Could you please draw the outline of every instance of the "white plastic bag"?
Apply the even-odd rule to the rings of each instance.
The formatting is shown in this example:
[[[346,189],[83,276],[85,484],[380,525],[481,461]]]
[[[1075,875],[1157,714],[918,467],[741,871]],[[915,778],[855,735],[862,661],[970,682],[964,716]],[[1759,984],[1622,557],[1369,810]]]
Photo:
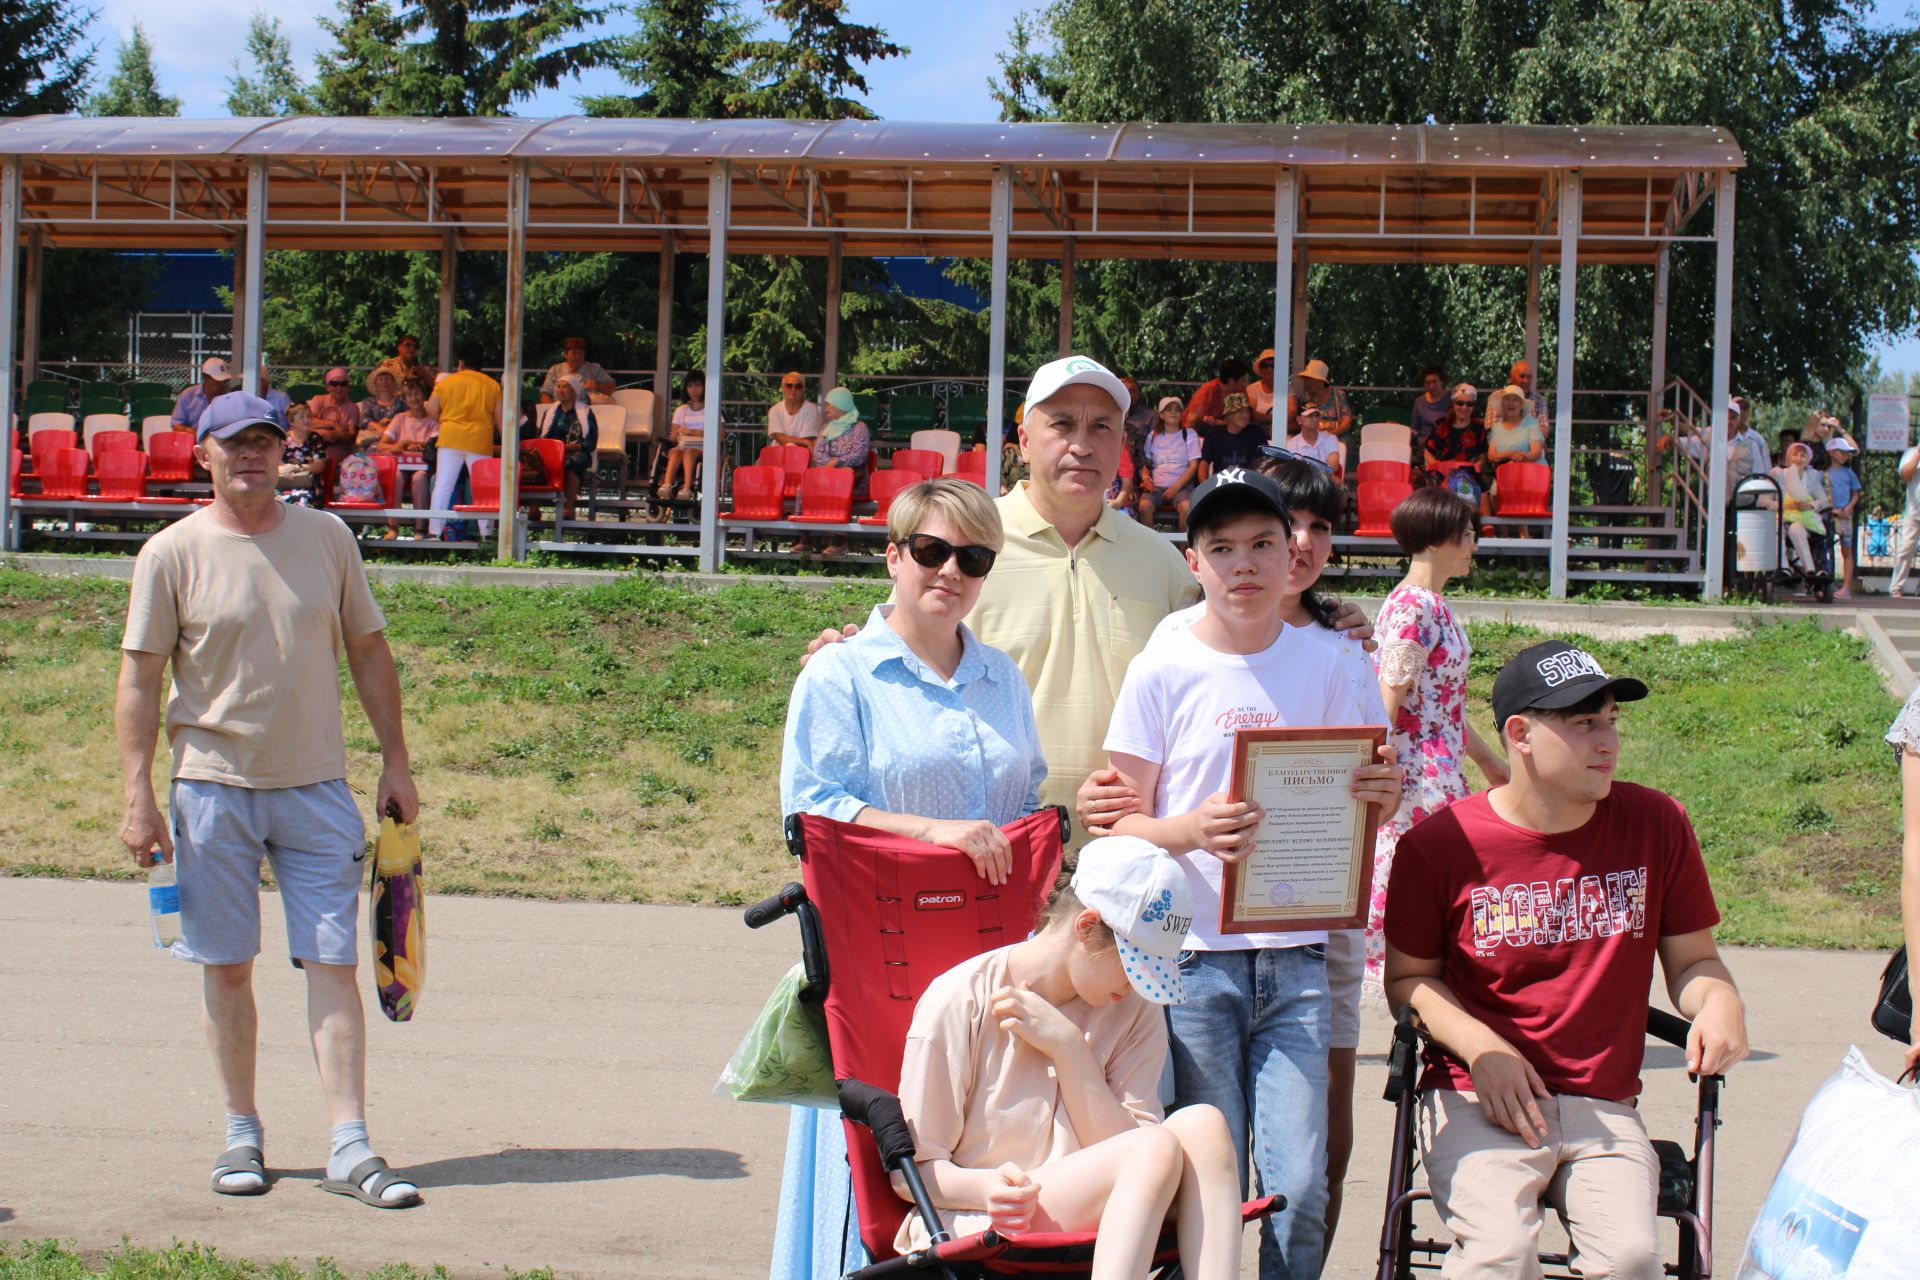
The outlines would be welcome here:
[[[1900,1086],[1875,1072],[1857,1048],[1850,1048],[1840,1068],[1822,1084],[1804,1112],[1796,1134],[1748,1240],[1736,1280],[1907,1280],[1920,1274],[1920,1092]]]

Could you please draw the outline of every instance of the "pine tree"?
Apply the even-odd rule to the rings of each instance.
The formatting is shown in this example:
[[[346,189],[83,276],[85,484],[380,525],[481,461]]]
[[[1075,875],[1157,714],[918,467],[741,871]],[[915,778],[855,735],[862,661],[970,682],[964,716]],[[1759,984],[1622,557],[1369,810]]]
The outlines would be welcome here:
[[[99,45],[88,39],[88,30],[97,15],[97,10],[80,10],[68,0],[0,0],[0,116],[71,113],[81,107]]]
[[[250,18],[245,47],[253,60],[256,76],[247,78],[236,59],[227,98],[228,111],[235,116],[257,117],[305,114],[313,111],[312,100],[293,62],[290,43],[279,20],[256,10]]]
[[[746,75],[752,86],[736,97],[735,114],[757,117],[813,119],[873,118],[873,112],[847,93],[869,91],[862,69],[866,63],[907,55],[909,50],[888,40],[883,28],[845,20],[846,0],[768,0],[768,11],[787,28],[786,39],[751,41],[744,48],[748,60]]]
[[[735,0],[654,0],[637,8],[637,30],[610,43],[607,64],[617,69],[624,82],[642,91],[632,95],[595,95],[581,98],[581,109],[594,117],[723,118],[733,114],[730,103],[746,87],[740,76],[751,26],[741,15]]]
[[[141,24],[135,21],[128,39],[121,44],[114,71],[103,90],[88,101],[85,114],[96,116],[177,116],[181,105],[180,98],[162,94],[153,65],[151,46]]]
[[[383,0],[339,0],[339,17],[318,19],[321,28],[334,38],[335,48],[316,57],[316,78],[313,93],[321,114],[351,117],[398,113],[385,103],[383,96],[399,69],[401,25],[391,6]]]

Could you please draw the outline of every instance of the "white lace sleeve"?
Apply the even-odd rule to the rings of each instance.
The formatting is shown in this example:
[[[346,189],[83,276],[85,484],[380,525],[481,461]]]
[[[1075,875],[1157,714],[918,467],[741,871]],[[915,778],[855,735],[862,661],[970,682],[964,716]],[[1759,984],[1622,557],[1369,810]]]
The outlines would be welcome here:
[[[1885,741],[1895,748],[1896,758],[1904,752],[1920,755],[1920,688],[1916,688],[1901,709],[1885,736]]]
[[[1399,687],[1413,684],[1427,667],[1429,651],[1413,639],[1390,639],[1381,643],[1378,654],[1378,670],[1381,679],[1391,686]]]

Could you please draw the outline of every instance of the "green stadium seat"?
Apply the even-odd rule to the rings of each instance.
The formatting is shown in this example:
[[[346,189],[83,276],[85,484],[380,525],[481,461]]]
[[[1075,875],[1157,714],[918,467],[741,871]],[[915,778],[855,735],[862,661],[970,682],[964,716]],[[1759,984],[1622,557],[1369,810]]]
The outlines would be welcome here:
[[[29,417],[33,414],[44,412],[67,412],[68,405],[64,394],[41,393],[30,394],[24,398],[21,408],[21,417]]]
[[[124,391],[130,403],[160,398],[164,398],[171,402],[173,398],[173,392],[166,384],[147,381],[134,381],[126,384]]]
[[[987,418],[988,398],[983,394],[951,397],[947,406],[947,428],[960,434],[965,443],[972,444],[983,438]]]
[[[910,394],[896,394],[890,398],[888,409],[888,435],[897,437],[909,436],[916,431],[935,427],[939,403],[932,395]]]
[[[171,415],[176,402],[175,397],[161,393],[155,393],[134,400],[131,405],[130,417],[136,421],[142,421],[147,417],[159,415]]]
[[[60,379],[35,379],[26,384],[24,392],[27,397],[43,396],[57,396],[64,404],[70,383]]]
[[[83,419],[90,415],[103,413],[112,414],[125,414],[127,410],[127,402],[117,394],[110,394],[94,391],[80,399],[75,415]]]
[[[285,389],[291,401],[300,402],[306,402],[325,393],[325,389],[323,385],[309,383],[296,383],[288,385]]]

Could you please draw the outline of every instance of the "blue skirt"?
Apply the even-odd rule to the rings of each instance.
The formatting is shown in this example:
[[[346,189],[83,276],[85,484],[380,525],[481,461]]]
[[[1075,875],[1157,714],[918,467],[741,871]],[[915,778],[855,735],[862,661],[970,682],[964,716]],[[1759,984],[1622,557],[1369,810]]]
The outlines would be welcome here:
[[[870,1263],[870,1259],[860,1239],[843,1125],[838,1111],[792,1106],[771,1269],[771,1280],[835,1280]]]

